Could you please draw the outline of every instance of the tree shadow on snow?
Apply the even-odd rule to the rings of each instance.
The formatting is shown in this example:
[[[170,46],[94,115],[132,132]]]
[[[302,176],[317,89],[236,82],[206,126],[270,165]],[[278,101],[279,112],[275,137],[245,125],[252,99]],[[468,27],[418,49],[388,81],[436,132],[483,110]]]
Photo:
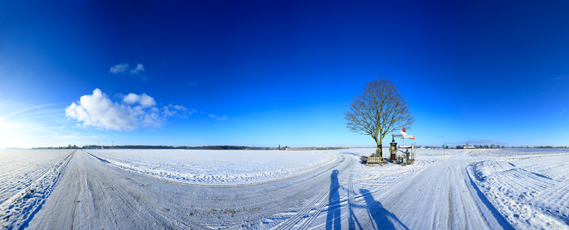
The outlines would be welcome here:
[[[363,196],[369,211],[370,218],[375,222],[374,229],[408,229],[395,215],[384,208],[382,204],[378,201],[376,201],[370,191],[366,189],[360,189],[360,194]]]

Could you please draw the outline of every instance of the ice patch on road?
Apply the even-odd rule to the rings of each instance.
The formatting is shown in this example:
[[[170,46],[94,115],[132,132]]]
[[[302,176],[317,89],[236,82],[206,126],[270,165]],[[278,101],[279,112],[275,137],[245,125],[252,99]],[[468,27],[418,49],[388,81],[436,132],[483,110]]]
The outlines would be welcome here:
[[[327,164],[335,160],[337,156],[321,151],[281,151],[243,150],[87,150],[88,153],[102,161],[123,169],[171,180],[191,183],[206,184],[236,184],[256,182],[280,178],[307,171]]]

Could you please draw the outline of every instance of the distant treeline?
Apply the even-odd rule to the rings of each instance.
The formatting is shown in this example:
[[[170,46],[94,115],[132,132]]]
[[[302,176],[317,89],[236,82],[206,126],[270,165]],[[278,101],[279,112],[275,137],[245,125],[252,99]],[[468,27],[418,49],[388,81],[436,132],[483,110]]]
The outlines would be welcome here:
[[[518,149],[525,148],[529,149],[530,148],[551,149],[569,149],[569,146],[513,146],[495,145],[491,144],[493,145],[469,145],[477,149]],[[464,149],[466,145],[457,145],[456,147],[446,146],[446,149]],[[432,149],[439,149],[444,148],[441,146],[423,146],[423,147],[423,148]],[[422,146],[418,146],[420,149]]]
[[[208,150],[288,150],[328,150],[348,148],[351,147],[301,147],[291,148],[287,146],[281,147],[272,147],[238,146],[225,145],[213,146],[177,146],[155,145],[117,145],[113,146],[99,145],[87,145],[83,146],[71,145],[66,146],[52,147],[35,147],[31,149],[177,149]],[[518,148],[530,148],[553,149],[569,149],[569,146],[513,146],[495,145],[470,145],[478,149],[495,149]],[[439,149],[443,146],[423,146],[419,145],[418,148]],[[462,149],[466,146],[458,145],[456,147],[446,146],[447,149]]]
[[[279,149],[283,150],[286,148],[270,147],[260,147],[238,146],[223,145],[219,146],[177,146],[155,145],[116,145],[112,146],[102,145],[87,145],[83,146],[71,145],[66,146],[52,147],[35,147],[31,149],[186,149],[201,150],[199,149],[208,150],[279,150]]]
[[[555,149],[568,149],[569,147],[569,146],[535,146],[532,148],[540,148]]]

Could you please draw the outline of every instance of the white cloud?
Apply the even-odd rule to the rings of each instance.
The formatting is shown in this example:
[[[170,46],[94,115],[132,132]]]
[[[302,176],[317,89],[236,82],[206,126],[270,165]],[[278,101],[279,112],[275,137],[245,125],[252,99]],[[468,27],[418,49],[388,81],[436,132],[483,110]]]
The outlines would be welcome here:
[[[134,75],[135,74],[141,74],[145,72],[145,70],[143,64],[139,63],[138,63],[136,67],[136,68],[130,70],[130,73]]]
[[[178,116],[182,118],[186,118],[188,116],[198,111],[194,110],[189,110],[185,107],[184,106],[176,105],[169,104],[168,106],[164,106],[162,109],[162,113],[166,116]]]
[[[123,101],[124,102],[128,104],[132,104],[139,103],[143,108],[155,106],[156,104],[155,100],[151,97],[144,93],[140,95],[130,93],[126,96],[124,96]]]
[[[137,102],[138,102],[139,98],[140,97],[136,94],[130,93],[126,96],[124,96],[123,101],[124,102],[129,104],[133,104]]]
[[[157,105],[153,98],[143,93],[144,94],[140,95],[140,99],[139,101],[140,105],[144,107],[149,107]]]
[[[144,65],[141,63],[137,63],[135,68],[130,69],[130,74],[138,76],[143,81],[144,81],[148,80],[148,76],[144,75],[145,71]],[[123,74],[129,71],[130,65],[129,63],[122,63],[111,67],[109,73],[118,74]]]
[[[111,67],[109,73],[117,74],[122,73],[123,73],[128,70],[129,66],[129,64],[125,63],[121,63],[123,64],[118,64],[114,66]]]
[[[131,93],[126,96],[124,96],[121,103],[111,101],[111,99],[99,89],[95,89],[92,95],[83,95],[77,103],[74,102],[65,109],[66,117],[77,120],[84,127],[90,126],[100,128],[112,130],[132,130],[139,127],[154,126],[158,126],[162,124],[166,118],[174,116],[184,116],[188,114],[188,110],[184,106],[172,105],[165,106],[161,109],[155,107],[156,103],[153,98],[145,94],[138,95]]]
[[[227,120],[229,118],[226,116],[225,115],[220,117],[214,114],[209,114],[208,116],[211,118],[216,120],[219,121]]]
[[[173,105],[173,108],[178,110],[182,110],[186,111],[188,109],[183,106]]]

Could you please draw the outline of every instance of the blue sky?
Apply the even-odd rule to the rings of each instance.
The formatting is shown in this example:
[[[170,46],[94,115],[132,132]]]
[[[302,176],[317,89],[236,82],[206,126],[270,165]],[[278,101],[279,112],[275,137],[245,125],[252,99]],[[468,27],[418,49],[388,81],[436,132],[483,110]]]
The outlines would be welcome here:
[[[362,92],[365,83],[381,76],[390,78],[398,87],[416,120],[409,134],[415,134],[418,145],[460,144],[543,145],[568,145],[569,51],[569,3],[561,1],[536,2],[488,1],[455,2],[371,1],[351,2],[327,1],[146,1],[63,1],[59,3],[35,1],[2,1],[0,5],[0,148],[44,146],[101,144],[198,145],[299,146],[374,146],[372,137],[349,132],[343,115],[354,96]],[[82,109],[98,112],[82,116],[76,112]]]

